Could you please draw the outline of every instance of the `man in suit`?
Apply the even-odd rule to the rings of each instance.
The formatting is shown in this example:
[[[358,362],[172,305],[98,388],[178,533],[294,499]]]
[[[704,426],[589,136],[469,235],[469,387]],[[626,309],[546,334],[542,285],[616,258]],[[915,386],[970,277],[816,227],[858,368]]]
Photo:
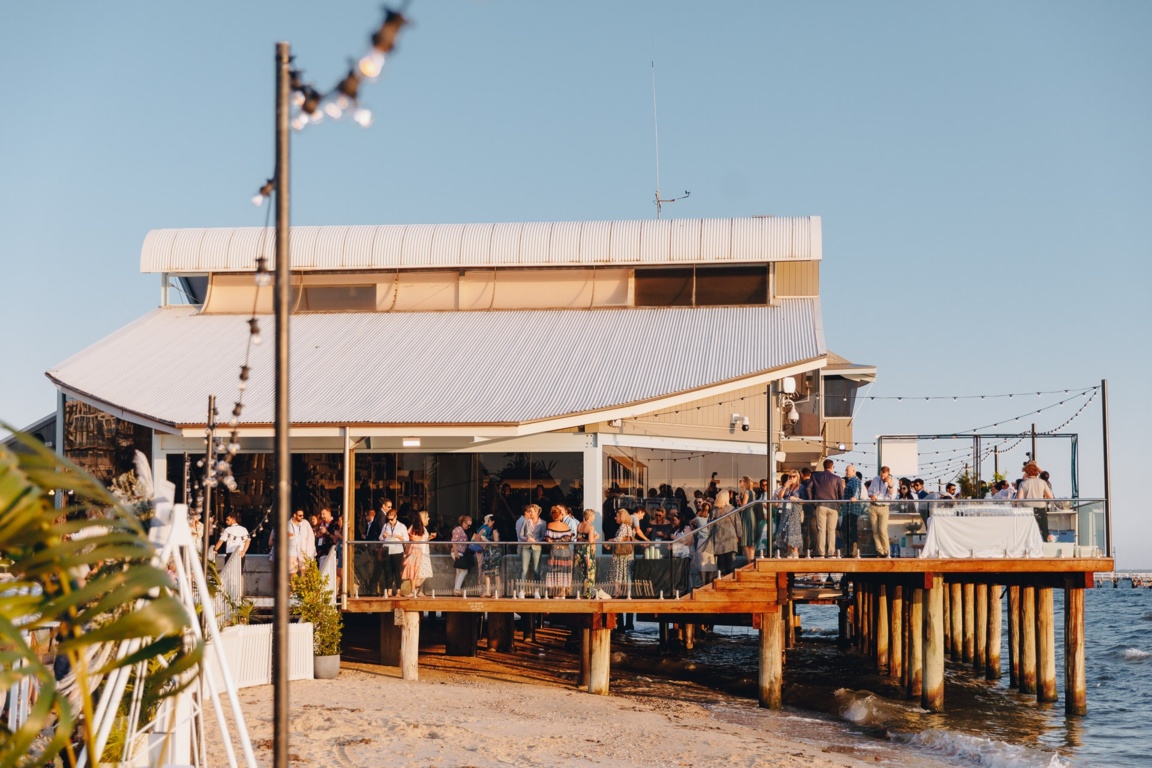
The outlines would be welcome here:
[[[369,594],[381,594],[381,583],[384,567],[384,547],[377,545],[369,545],[372,565],[371,575],[367,582],[367,589]],[[388,514],[392,507],[391,499],[384,498],[380,504],[380,511],[371,518],[363,540],[375,542],[380,541],[382,528],[388,518]]]

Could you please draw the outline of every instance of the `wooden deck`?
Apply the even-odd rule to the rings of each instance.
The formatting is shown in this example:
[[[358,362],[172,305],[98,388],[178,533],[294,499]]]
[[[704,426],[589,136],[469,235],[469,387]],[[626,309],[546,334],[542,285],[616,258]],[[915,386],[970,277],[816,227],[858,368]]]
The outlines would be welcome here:
[[[479,614],[488,614],[489,645],[508,645],[514,630],[513,615],[563,614],[584,616],[582,679],[591,693],[608,693],[611,632],[619,614],[643,614],[679,624],[699,623],[709,616],[746,614],[760,631],[760,704],[774,709],[781,706],[782,669],[786,650],[794,641],[794,605],[809,603],[834,604],[840,608],[840,641],[853,646],[878,669],[900,680],[908,696],[930,711],[944,711],[944,656],[970,664],[975,675],[992,680],[1001,676],[1001,600],[1007,595],[1010,685],[1042,702],[1056,700],[1056,685],[1053,590],[1064,589],[1066,713],[1073,715],[1086,713],[1083,590],[1095,586],[1095,574],[1112,572],[1115,562],[1109,558],[1006,559],[814,558],[758,560],[679,597],[591,599],[474,597],[453,596],[348,598],[345,611],[360,614],[380,614],[380,657],[398,658],[405,679],[417,676],[420,615],[428,611],[443,612],[448,619],[449,645],[465,655],[475,654]],[[798,575],[836,575],[837,588],[797,585]]]

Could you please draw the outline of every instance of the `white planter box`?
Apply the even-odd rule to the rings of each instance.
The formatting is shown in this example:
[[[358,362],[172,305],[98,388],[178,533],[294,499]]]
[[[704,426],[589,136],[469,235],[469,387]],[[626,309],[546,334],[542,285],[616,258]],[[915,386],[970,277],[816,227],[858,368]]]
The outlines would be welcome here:
[[[233,681],[238,689],[254,686],[272,684],[272,624],[267,624],[228,627],[221,631],[221,647]],[[288,642],[289,680],[313,679],[313,626],[309,623],[295,623],[289,625]],[[222,689],[222,680],[215,657],[216,650],[212,643],[207,643],[205,651],[206,670],[211,674],[218,689]]]
[[[1045,542],[1042,544],[1043,550],[1043,556],[1046,558],[1072,558],[1074,555],[1074,551],[1077,547],[1073,543]]]

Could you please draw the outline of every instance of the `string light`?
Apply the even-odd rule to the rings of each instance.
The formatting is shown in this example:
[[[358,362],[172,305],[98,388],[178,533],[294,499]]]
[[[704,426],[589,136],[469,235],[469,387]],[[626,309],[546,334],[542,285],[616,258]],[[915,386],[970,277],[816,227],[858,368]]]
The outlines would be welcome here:
[[[936,400],[985,399],[1008,398],[1030,396],[1034,395],[1039,397],[1048,394],[1080,394],[1097,389],[1099,385],[1091,387],[1085,387],[1077,389],[1068,389],[1045,391],[1022,392],[995,394],[961,395],[932,395],[924,396],[920,395],[912,396],[907,395],[887,396],[861,396],[861,399],[873,400],[923,400],[927,401]]]

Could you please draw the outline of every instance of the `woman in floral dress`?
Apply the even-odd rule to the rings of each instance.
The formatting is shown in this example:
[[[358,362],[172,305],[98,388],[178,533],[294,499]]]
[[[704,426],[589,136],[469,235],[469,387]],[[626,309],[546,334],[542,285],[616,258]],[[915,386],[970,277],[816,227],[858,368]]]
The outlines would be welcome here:
[[[577,526],[577,541],[581,542],[576,551],[578,575],[581,585],[582,596],[586,599],[591,599],[595,597],[597,572],[596,565],[596,548],[595,543],[598,537],[594,524],[596,511],[592,509],[584,509],[582,522]]]
[[[778,549],[783,551],[786,557],[795,558],[799,556],[799,550],[802,545],[802,535],[801,530],[803,513],[801,504],[791,503],[800,501],[799,492],[800,481],[798,472],[791,470],[788,474],[785,483],[777,490],[775,498],[786,503],[780,504],[778,524],[775,539]]]
[[[616,521],[618,525],[617,531],[613,539],[614,542],[623,542],[612,545],[612,575],[615,597],[623,597],[627,596],[631,580],[634,556],[632,519],[627,509],[622,508],[617,512]]]
[[[544,541],[551,544],[549,554],[549,567],[545,583],[546,589],[554,594],[558,593],[566,597],[570,594],[573,568],[573,551],[570,543],[575,537],[571,529],[563,520],[566,509],[556,504],[550,511],[551,520],[545,528]]]

